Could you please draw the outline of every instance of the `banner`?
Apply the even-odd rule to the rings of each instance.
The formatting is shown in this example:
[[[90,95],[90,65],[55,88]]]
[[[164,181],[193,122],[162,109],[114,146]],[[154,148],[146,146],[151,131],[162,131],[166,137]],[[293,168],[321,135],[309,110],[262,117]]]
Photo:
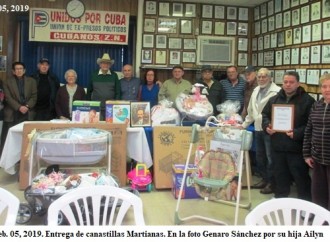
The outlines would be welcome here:
[[[56,42],[82,43],[105,44],[115,44],[124,45],[128,43],[129,23],[129,13],[125,12],[93,11],[86,11],[81,18],[72,18],[62,9],[50,9],[30,8],[29,37],[29,41]]]

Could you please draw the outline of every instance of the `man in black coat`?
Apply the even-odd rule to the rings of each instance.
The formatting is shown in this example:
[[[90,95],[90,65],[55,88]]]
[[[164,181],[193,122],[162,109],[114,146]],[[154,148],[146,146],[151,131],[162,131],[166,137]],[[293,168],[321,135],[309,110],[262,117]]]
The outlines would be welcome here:
[[[297,188],[298,198],[307,200],[311,200],[311,179],[309,175],[309,169],[303,158],[302,153],[303,141],[305,128],[307,124],[309,114],[312,106],[315,101],[300,85],[299,80],[299,73],[292,71],[284,73],[282,88],[277,95],[276,95],[269,100],[262,112],[262,129],[271,136],[272,161],[274,162],[274,175],[276,184],[275,193],[275,198],[288,197],[290,193],[290,186],[293,180]],[[287,130],[275,130],[272,121],[273,109],[275,104],[284,105],[293,105],[293,126]]]

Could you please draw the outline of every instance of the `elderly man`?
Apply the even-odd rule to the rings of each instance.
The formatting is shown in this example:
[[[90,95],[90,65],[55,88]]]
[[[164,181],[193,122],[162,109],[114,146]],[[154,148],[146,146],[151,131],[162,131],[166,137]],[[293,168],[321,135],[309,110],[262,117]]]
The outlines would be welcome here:
[[[244,72],[246,83],[244,99],[244,107],[241,115],[243,120],[244,120],[247,114],[247,108],[249,104],[250,98],[252,94],[253,91],[258,84],[257,81],[257,74],[256,70],[254,66],[247,66],[244,70]]]
[[[308,166],[305,162],[302,153],[304,133],[308,120],[311,108],[315,101],[300,85],[298,72],[293,71],[289,71],[284,74],[282,89],[274,96],[270,98],[262,112],[262,129],[270,135],[271,145],[271,154],[274,167],[274,176],[276,184],[275,191],[275,198],[288,197],[290,193],[290,187],[292,179],[296,185],[299,199],[311,200],[311,179],[309,175],[309,170]],[[278,104],[283,105],[293,105],[293,124],[292,129],[286,130],[275,130],[272,123],[273,115],[273,108]]]
[[[168,99],[168,100],[173,102],[173,106],[175,107],[175,101],[177,96],[181,93],[189,94],[190,90],[191,92],[192,85],[190,82],[182,78],[184,74],[184,70],[182,66],[177,65],[173,67],[172,72],[173,77],[172,78],[165,81],[161,87],[159,91],[158,98],[159,100]]]
[[[141,83],[141,81],[139,78],[133,77],[132,65],[124,65],[122,69],[122,71],[124,76],[121,80],[120,78],[121,90],[121,100],[137,101]]]
[[[101,115],[100,120],[104,120],[105,116],[105,100],[120,100],[121,95],[121,91],[120,82],[116,73],[110,70],[110,68],[113,64],[115,60],[111,60],[109,54],[105,53],[102,57],[97,59],[97,63],[100,68],[96,71],[92,73],[88,87],[87,92],[88,98],[93,101],[101,101]]]
[[[271,155],[270,136],[262,130],[262,111],[264,107],[268,101],[272,96],[276,95],[281,88],[271,81],[271,76],[269,70],[265,68],[261,68],[258,72],[257,77],[257,87],[253,90],[248,106],[247,111],[247,115],[243,124],[242,125],[245,129],[254,122],[255,132],[256,154],[256,162],[257,168],[261,176],[262,180],[258,183],[252,186],[254,188],[261,189],[260,192],[264,194],[268,194],[273,192],[274,184]]]
[[[244,79],[240,78],[238,74],[237,67],[233,66],[228,66],[226,71],[227,73],[227,78],[220,81],[221,86],[222,85],[224,92],[224,97],[223,101],[231,100],[232,101],[239,101],[240,103],[240,108],[238,114],[242,115],[241,114],[243,110],[244,104],[244,98],[246,82]]]

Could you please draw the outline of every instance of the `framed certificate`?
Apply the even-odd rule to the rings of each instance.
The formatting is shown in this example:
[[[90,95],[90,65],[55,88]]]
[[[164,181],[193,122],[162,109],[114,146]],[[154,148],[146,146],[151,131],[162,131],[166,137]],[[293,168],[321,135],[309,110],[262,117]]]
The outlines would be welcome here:
[[[294,105],[277,104],[273,104],[272,107],[272,128],[274,131],[281,132],[287,132],[293,130],[294,124]]]

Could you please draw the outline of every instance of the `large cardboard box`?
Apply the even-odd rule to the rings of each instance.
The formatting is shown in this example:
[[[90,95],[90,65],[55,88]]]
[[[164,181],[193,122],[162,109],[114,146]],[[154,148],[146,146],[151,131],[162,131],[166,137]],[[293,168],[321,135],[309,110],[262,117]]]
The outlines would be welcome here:
[[[112,137],[111,150],[111,171],[118,179],[121,185],[125,186],[126,182],[126,140],[127,136],[126,125],[122,124],[96,123],[92,124],[72,123],[63,123],[38,122],[34,123],[28,123],[24,124],[22,140],[21,157],[19,177],[19,189],[25,189],[28,185],[30,167],[29,158],[29,149],[31,144],[28,136],[34,128],[37,131],[59,129],[75,127],[88,128],[95,128],[105,130],[111,132]],[[91,169],[95,168],[97,169],[102,168],[107,168],[108,164],[108,156],[106,155],[101,161],[96,164],[92,165],[81,166],[67,165],[60,165],[60,167],[66,168],[77,169],[78,172],[82,167],[86,168],[90,167]],[[33,178],[39,171],[39,169],[43,169],[49,165],[41,161],[39,166],[32,166],[32,172]]]
[[[184,184],[181,198],[184,199],[188,199],[197,198],[201,197],[197,194],[194,184],[192,174],[197,171],[197,167],[193,165],[189,165],[188,167],[185,181],[183,181],[183,176],[185,165],[183,164],[174,164],[172,168],[172,190],[173,196],[177,199],[179,196],[179,194],[182,182],[184,182]]]
[[[73,102],[72,109],[72,121],[76,123],[96,123],[100,121],[100,103],[102,102],[96,101],[92,101],[76,100]]]
[[[172,164],[185,164],[188,154],[191,141],[192,127],[188,127],[178,126],[174,127],[170,126],[155,126],[153,130],[154,158],[154,183],[156,189],[172,189]],[[210,146],[210,142],[213,137],[215,128],[210,128],[208,132],[199,132],[199,142],[193,145],[190,158],[189,160],[189,164],[194,164],[195,152],[198,146],[202,145],[206,151]],[[242,185],[246,187],[246,170],[244,170],[242,177]],[[250,168],[248,171],[249,175],[249,179],[251,177]]]

